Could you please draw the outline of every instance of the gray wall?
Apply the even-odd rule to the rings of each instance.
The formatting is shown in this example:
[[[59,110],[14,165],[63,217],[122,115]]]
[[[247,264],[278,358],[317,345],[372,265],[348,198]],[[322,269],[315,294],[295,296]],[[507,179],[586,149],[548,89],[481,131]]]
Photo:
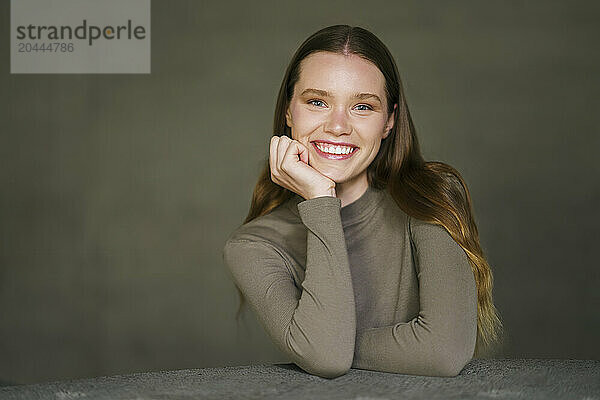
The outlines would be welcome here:
[[[0,119],[1,123],[0,150],[0,381],[22,383],[143,371],[286,361],[250,314],[237,332],[234,318],[238,297],[221,261],[221,250],[226,237],[244,219],[259,170],[266,158],[276,94],[291,54],[310,33],[336,22],[362,26],[378,34],[396,57],[425,157],[449,163],[461,171],[470,188],[483,247],[495,272],[495,299],[510,338],[501,357],[600,358],[599,266],[592,249],[598,240],[599,168],[593,157],[600,150],[598,109],[600,56],[595,38],[600,37],[597,2],[375,2],[296,2],[278,6],[270,2],[153,1],[152,5],[152,75],[10,75],[9,70],[9,1],[0,2]]]

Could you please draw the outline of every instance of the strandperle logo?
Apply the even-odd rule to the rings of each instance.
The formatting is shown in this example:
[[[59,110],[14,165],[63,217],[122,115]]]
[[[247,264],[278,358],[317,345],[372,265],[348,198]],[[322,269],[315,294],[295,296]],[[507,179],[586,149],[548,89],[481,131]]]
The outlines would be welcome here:
[[[150,27],[150,0],[11,0],[11,25],[10,30],[11,52],[11,73],[125,73],[146,74],[150,73],[151,32]]]
[[[87,39],[88,45],[91,46],[97,40],[102,38],[108,40],[133,39],[142,40],[146,38],[146,29],[142,25],[133,26],[131,19],[127,20],[127,24],[115,26],[108,25],[101,27],[94,25],[89,25],[85,18],[81,25],[75,27],[67,26],[42,26],[30,24],[26,26],[22,25],[16,27],[17,34],[16,37],[20,40],[67,40],[78,39],[83,40]]]

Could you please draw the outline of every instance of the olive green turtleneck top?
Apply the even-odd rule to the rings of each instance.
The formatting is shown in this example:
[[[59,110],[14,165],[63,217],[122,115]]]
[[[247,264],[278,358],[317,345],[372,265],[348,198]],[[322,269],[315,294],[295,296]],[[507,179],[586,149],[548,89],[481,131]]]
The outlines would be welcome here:
[[[306,372],[326,378],[333,378],[344,374],[351,368],[416,375],[441,376],[456,376],[473,356],[477,332],[477,290],[472,270],[466,254],[443,227],[410,217],[401,210],[387,191],[369,187],[360,198],[342,208],[339,197],[325,196],[306,200],[297,194],[267,214],[240,226],[230,235],[223,249],[223,260],[233,279],[274,344],[297,365]]]

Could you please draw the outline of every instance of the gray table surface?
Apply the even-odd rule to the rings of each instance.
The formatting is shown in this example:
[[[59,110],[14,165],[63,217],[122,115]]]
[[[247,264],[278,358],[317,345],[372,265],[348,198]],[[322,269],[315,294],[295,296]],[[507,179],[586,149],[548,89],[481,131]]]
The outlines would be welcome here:
[[[387,373],[356,369],[352,369],[344,375],[331,380],[308,374],[293,364],[266,364],[139,373],[25,385],[0,387],[0,399],[227,399],[344,399],[367,400],[400,399],[565,399],[600,400],[600,360],[516,359],[473,359],[457,377],[432,377]]]

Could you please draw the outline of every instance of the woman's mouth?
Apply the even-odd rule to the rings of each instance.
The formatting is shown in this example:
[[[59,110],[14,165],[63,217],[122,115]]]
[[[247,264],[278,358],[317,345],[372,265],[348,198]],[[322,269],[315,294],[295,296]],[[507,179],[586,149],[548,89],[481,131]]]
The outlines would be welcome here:
[[[328,144],[321,142],[311,142],[312,146],[316,149],[317,154],[327,159],[338,160],[342,160],[347,159],[353,156],[359,149],[358,147],[344,146],[340,146]]]

